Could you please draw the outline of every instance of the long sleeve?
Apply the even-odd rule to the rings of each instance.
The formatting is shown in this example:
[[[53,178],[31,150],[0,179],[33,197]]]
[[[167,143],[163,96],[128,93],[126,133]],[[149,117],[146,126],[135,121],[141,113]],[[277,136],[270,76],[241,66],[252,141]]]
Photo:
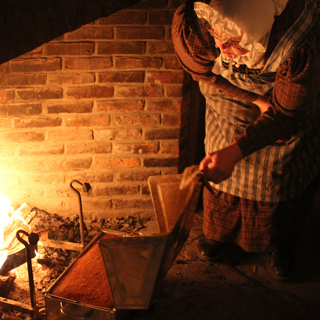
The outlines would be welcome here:
[[[243,134],[236,139],[244,156],[246,156],[280,139],[284,139],[299,130],[304,119],[307,114],[309,109],[319,107],[315,103],[316,96],[315,95],[318,91],[319,82],[320,64],[317,54],[320,48],[320,40],[317,32],[319,24],[318,24],[302,45],[298,49],[294,51],[290,57],[277,71],[274,89],[269,101],[272,105],[267,112],[263,113],[254,123],[248,126]]]

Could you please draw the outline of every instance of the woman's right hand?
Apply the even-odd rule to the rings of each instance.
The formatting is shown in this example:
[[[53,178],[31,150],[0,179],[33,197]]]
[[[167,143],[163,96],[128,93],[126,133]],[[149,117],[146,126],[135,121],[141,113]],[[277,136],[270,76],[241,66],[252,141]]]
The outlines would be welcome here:
[[[201,162],[200,161],[199,170],[203,172],[206,179],[213,182],[217,184],[218,183],[223,181],[227,179],[231,176],[235,166],[237,162],[241,160],[243,156],[242,152],[237,143],[236,141],[226,147],[211,153],[207,154]]]

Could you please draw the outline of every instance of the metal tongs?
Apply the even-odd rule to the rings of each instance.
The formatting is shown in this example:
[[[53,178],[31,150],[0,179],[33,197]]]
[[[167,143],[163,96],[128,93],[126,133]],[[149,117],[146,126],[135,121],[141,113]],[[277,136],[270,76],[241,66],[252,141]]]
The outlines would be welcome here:
[[[87,194],[91,189],[91,187],[89,183],[82,183],[77,180],[72,180],[70,183],[70,187],[77,193],[79,202],[80,218],[80,228],[81,244],[84,248],[85,243],[84,238],[84,228],[83,213],[82,206],[81,195],[79,191],[75,188],[74,188],[72,184],[75,182],[76,182],[82,186],[82,191],[86,192]]]

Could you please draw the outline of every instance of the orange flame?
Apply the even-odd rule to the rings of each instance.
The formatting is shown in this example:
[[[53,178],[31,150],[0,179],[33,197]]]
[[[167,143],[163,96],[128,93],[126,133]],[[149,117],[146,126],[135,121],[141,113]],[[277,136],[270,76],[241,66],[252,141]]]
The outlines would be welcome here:
[[[11,206],[11,200],[1,193],[0,194],[0,269],[5,261],[6,261],[8,252],[7,250],[1,250],[1,248],[4,242],[4,237],[3,230],[4,228],[7,224],[10,218],[10,213],[13,213],[13,209]]]

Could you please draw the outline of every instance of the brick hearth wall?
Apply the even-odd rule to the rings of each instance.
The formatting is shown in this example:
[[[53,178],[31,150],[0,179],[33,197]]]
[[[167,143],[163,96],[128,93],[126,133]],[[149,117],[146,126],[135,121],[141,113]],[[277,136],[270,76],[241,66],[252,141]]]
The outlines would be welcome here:
[[[88,195],[82,194],[84,215],[116,217],[131,215],[148,215],[154,213],[146,179],[152,175],[176,174],[183,166],[182,155],[186,148],[186,128],[181,121],[187,122],[188,110],[183,108],[183,86],[186,78],[176,59],[171,38],[171,22],[174,11],[181,1],[154,1],[141,1],[134,6],[93,22],[66,34],[0,66],[0,189],[12,202],[13,206],[18,207],[24,202],[49,212],[70,216],[79,213],[77,196],[68,185],[72,179],[90,183],[93,189]]]

